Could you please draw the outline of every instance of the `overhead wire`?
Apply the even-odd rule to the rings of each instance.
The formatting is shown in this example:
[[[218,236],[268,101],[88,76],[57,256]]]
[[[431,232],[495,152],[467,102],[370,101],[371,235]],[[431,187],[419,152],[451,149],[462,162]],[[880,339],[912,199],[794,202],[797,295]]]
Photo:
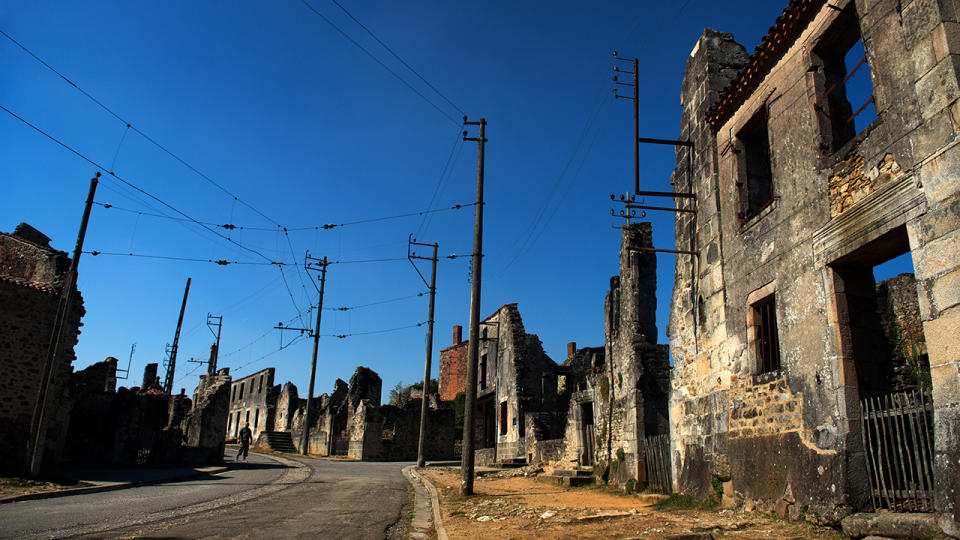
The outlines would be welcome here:
[[[202,221],[176,217],[158,212],[154,213],[123,207],[110,203],[97,201],[93,203],[107,209],[112,209],[124,212],[177,221],[196,222],[213,227],[229,230],[240,230],[259,231],[283,233],[303,231],[324,230],[347,226],[385,221],[417,216],[423,216],[440,212],[455,211],[476,205],[476,203],[470,203],[458,204],[447,207],[421,210],[407,213],[376,217],[338,223],[330,223],[322,225],[298,227],[264,227],[244,226],[232,224],[223,224],[207,221]]]
[[[369,303],[349,306],[322,308],[326,311],[346,311],[363,308],[406,300],[424,296],[426,292],[421,292],[417,294],[383,300]]]
[[[305,0],[300,0],[308,9],[337,31],[342,36],[373,60],[392,75],[399,81],[406,86],[424,101],[430,105],[454,124],[460,127],[461,123],[418,90],[359,43],[333,22]]]
[[[460,153],[458,149],[462,150],[463,140],[459,126],[452,146],[446,162],[443,168],[427,208],[429,210],[433,209],[434,204],[438,201],[449,177],[453,170],[451,163],[455,165]],[[418,236],[429,227],[430,218],[432,218],[432,214],[423,216],[417,229],[415,236]]]
[[[115,118],[125,124],[124,139],[128,130],[133,130],[149,142],[202,178],[268,221],[279,225],[276,221],[265,214],[192,165],[184,159],[154,139],[113,110],[49,64],[31,50],[0,28],[1,34],[67,83]],[[113,165],[109,172],[112,174]],[[114,165],[117,160],[114,156]],[[119,145],[117,152],[119,154]]]
[[[245,246],[213,229],[158,197],[109,170],[99,163],[95,161],[23,118],[4,106],[0,105],[2,110],[49,139],[120,182],[138,192],[145,195],[187,219],[221,238],[226,240],[244,250],[253,253],[270,262],[275,262],[259,251]]]
[[[355,332],[343,334],[320,334],[321,337],[332,337],[340,339],[344,339],[350,337],[387,333],[422,326],[428,322],[424,321],[416,324],[378,330],[359,332]]]
[[[461,114],[465,116],[466,114],[460,107],[455,104],[435,87],[422,76],[402,58],[351,13],[336,0],[331,0],[335,5],[379,43],[385,49],[395,58],[432,90]]]
[[[501,276],[516,262],[524,256],[536,243],[542,235],[557,211],[559,202],[564,199],[578,176],[600,131],[598,127],[591,142],[587,148],[574,175],[567,183],[567,187],[554,209],[549,215],[537,233],[537,229],[557,189],[598,116],[601,109],[610,103],[610,97],[608,96],[597,107],[585,125],[571,155],[531,223],[526,230],[523,242],[515,255],[500,271]],[[691,0],[686,0],[674,14],[673,18],[664,25],[664,21],[670,13],[670,9],[665,10],[662,16],[656,25],[660,30],[654,37],[654,41],[649,41],[650,36],[645,37],[636,53],[639,60],[646,59],[640,53],[658,43],[660,38],[666,30],[684,10]],[[650,5],[641,15],[621,40],[621,44],[637,27],[640,21],[645,18]],[[607,85],[603,85],[597,95],[598,100],[602,94]]]

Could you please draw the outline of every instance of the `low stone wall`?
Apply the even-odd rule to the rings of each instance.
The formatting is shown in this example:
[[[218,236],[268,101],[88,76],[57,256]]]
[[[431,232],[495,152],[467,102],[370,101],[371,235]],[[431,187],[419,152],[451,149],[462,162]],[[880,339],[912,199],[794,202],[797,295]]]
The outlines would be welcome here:
[[[740,378],[729,390],[729,403],[728,438],[778,434],[802,428],[802,393],[790,393],[785,376],[759,384],[752,384],[757,377]]]
[[[474,456],[474,462],[476,466],[491,466],[495,465],[496,459],[496,450],[493,448],[475,449]]]
[[[563,457],[566,445],[564,439],[552,439],[550,440],[535,441],[531,448],[532,457],[531,464],[537,464],[554,463],[560,461]]]

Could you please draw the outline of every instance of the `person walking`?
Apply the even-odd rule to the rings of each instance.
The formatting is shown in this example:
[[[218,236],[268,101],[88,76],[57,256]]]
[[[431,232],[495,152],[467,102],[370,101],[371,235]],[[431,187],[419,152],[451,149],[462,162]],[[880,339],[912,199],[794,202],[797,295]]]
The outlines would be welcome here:
[[[243,461],[247,460],[250,445],[252,441],[252,432],[249,426],[249,422],[246,422],[243,428],[239,432],[238,437],[238,441],[240,444],[240,448],[237,455],[237,461],[239,461],[242,455]]]

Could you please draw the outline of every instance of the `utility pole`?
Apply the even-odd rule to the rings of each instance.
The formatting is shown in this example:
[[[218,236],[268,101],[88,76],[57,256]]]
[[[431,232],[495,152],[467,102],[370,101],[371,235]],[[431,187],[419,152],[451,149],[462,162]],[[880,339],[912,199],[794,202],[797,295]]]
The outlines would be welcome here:
[[[186,305],[192,278],[188,277],[183,298],[173,343],[169,349],[169,357],[167,361],[167,369],[164,387],[164,391],[166,395],[171,395],[173,390],[175,369],[178,350],[178,344]]]
[[[222,316],[215,316],[208,313],[207,318],[207,325],[209,330],[214,334],[216,341],[211,347],[210,356],[208,362],[208,375],[212,376],[216,374],[223,317]],[[213,328],[216,327],[216,332],[214,333]]]
[[[479,125],[479,137],[469,138],[464,130],[464,140],[474,141],[478,142],[478,162],[476,194],[474,244],[472,259],[472,282],[467,371],[461,469],[461,494],[465,496],[473,495],[474,477],[474,420],[477,392],[477,367],[478,361],[482,246],[484,164],[485,132],[486,121],[482,118],[476,122],[469,122],[464,116],[464,125]]]
[[[70,268],[63,285],[43,367],[36,403],[31,424],[32,443],[29,470],[31,476],[38,476],[42,459],[46,423],[45,412],[50,383],[56,368],[64,327],[69,316],[73,292],[76,287],[79,259],[81,254],[96,189],[101,173],[97,171],[91,180]]]
[[[276,328],[281,330],[297,330],[301,332],[311,332],[314,342],[305,412],[304,427],[301,442],[301,455],[308,455],[310,420],[314,390],[320,331],[321,318],[323,306],[326,273],[328,264],[327,257],[319,258],[311,257],[308,251],[305,256],[304,267],[308,275],[310,270],[320,272],[320,288],[316,287],[315,281],[311,279],[319,294],[316,310],[316,316],[315,327],[312,331],[306,328],[292,328],[284,326],[281,322]]]
[[[628,74],[633,76],[633,83],[623,83],[618,81],[618,76],[614,76],[613,80],[617,85],[633,87],[633,97],[623,96],[617,94],[617,90],[614,89],[615,98],[633,99],[634,107],[634,130],[633,145],[635,157],[634,164],[634,177],[635,193],[639,193],[639,93],[638,58],[631,59],[619,58],[616,51],[612,54],[616,60],[632,62],[633,66],[633,71],[625,71],[614,66],[614,72]]]
[[[431,370],[435,300],[436,284],[437,257],[438,243],[428,244],[416,242],[411,236],[408,240],[408,258],[422,280],[426,282],[413,260],[417,259],[430,260],[432,271],[429,285],[430,300],[429,300],[425,367],[421,411],[417,466],[422,469],[425,465],[425,442],[427,427],[428,403],[428,394]],[[433,247],[433,257],[418,256],[411,250],[411,246]]]

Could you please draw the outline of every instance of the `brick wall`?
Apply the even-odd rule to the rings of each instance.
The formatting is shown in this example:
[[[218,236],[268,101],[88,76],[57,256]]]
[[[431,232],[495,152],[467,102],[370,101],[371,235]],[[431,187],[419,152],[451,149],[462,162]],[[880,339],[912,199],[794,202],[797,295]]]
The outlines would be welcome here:
[[[751,384],[753,377],[747,377],[732,386],[728,393],[729,403],[728,437],[746,437],[768,435],[776,435],[802,428],[802,394],[790,392],[785,377],[759,384]]]

